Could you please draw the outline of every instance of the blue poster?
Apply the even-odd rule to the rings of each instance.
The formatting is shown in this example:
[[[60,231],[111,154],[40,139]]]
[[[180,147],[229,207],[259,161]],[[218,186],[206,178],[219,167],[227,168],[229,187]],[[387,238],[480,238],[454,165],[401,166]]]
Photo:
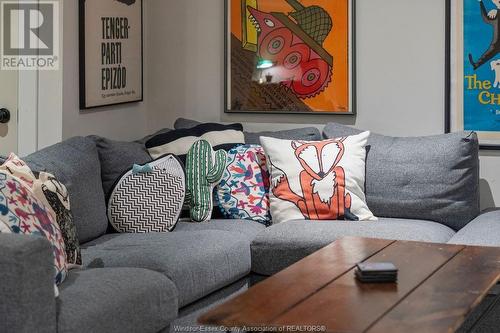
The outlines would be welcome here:
[[[464,41],[464,129],[468,130],[488,132],[500,131],[500,0],[463,0],[464,4],[463,16]]]

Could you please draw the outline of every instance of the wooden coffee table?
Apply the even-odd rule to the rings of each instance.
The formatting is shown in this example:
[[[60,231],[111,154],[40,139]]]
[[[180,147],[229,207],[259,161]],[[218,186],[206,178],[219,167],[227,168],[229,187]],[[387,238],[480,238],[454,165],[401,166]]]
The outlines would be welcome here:
[[[331,332],[427,332],[453,332],[462,324],[465,318],[497,282],[500,276],[500,248],[477,247],[359,238],[344,238],[337,241],[251,288],[246,292],[215,308],[198,319],[200,324],[222,326],[230,328],[264,328],[269,331],[293,331],[303,329],[314,329]],[[397,284],[364,284],[357,282],[354,276],[355,263],[364,262],[393,262],[399,269],[399,280]]]

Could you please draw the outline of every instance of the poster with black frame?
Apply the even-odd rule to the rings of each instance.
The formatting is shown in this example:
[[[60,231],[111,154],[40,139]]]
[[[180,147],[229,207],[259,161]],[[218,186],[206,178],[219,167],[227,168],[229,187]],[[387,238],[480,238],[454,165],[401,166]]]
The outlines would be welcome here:
[[[86,109],[133,102],[139,102],[143,100],[143,7],[142,0],[79,0],[80,55],[80,109]]]
[[[500,0],[446,0],[447,13],[446,24],[447,81],[446,86],[447,99],[446,112],[446,132],[460,131],[461,130],[478,132],[481,149],[490,150],[500,150]]]

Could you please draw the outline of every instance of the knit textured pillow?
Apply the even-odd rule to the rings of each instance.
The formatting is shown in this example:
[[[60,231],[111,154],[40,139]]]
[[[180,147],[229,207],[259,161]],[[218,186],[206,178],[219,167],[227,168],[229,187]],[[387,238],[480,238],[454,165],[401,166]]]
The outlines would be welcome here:
[[[364,192],[365,172],[366,146],[370,132],[365,132],[359,135],[321,141],[292,141],[261,137],[261,142],[268,159],[268,165],[271,176],[271,186],[270,195],[273,223],[277,223],[300,219],[313,220],[377,220],[367,206]]]
[[[262,147],[258,145],[247,145],[234,148],[229,151],[226,165],[223,177],[216,190],[219,207],[226,218],[233,219],[242,219],[255,221],[265,225],[269,225],[271,221],[269,206],[269,174],[266,163],[266,159],[264,151]]]
[[[226,151],[222,150],[214,151],[210,143],[205,140],[199,140],[192,145],[187,155],[186,162],[186,180],[187,184],[186,201],[189,207],[191,220],[197,222],[204,222],[210,220],[213,208],[213,189],[221,181],[226,163],[227,155]]]
[[[64,240],[58,225],[53,219],[48,210],[25,182],[4,171],[0,171],[0,232],[45,237],[52,245],[54,256],[55,282],[57,285],[63,282],[67,274],[67,267]]]

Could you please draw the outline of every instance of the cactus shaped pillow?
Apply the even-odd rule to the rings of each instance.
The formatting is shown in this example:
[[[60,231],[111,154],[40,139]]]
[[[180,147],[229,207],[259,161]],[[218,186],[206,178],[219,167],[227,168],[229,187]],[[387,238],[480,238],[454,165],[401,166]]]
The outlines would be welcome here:
[[[188,153],[186,159],[186,201],[189,206],[191,220],[197,222],[204,222],[210,220],[213,208],[213,188],[218,185],[222,178],[226,164],[227,154],[224,150],[218,150],[216,153],[209,142],[205,140],[199,140],[193,144]]]

